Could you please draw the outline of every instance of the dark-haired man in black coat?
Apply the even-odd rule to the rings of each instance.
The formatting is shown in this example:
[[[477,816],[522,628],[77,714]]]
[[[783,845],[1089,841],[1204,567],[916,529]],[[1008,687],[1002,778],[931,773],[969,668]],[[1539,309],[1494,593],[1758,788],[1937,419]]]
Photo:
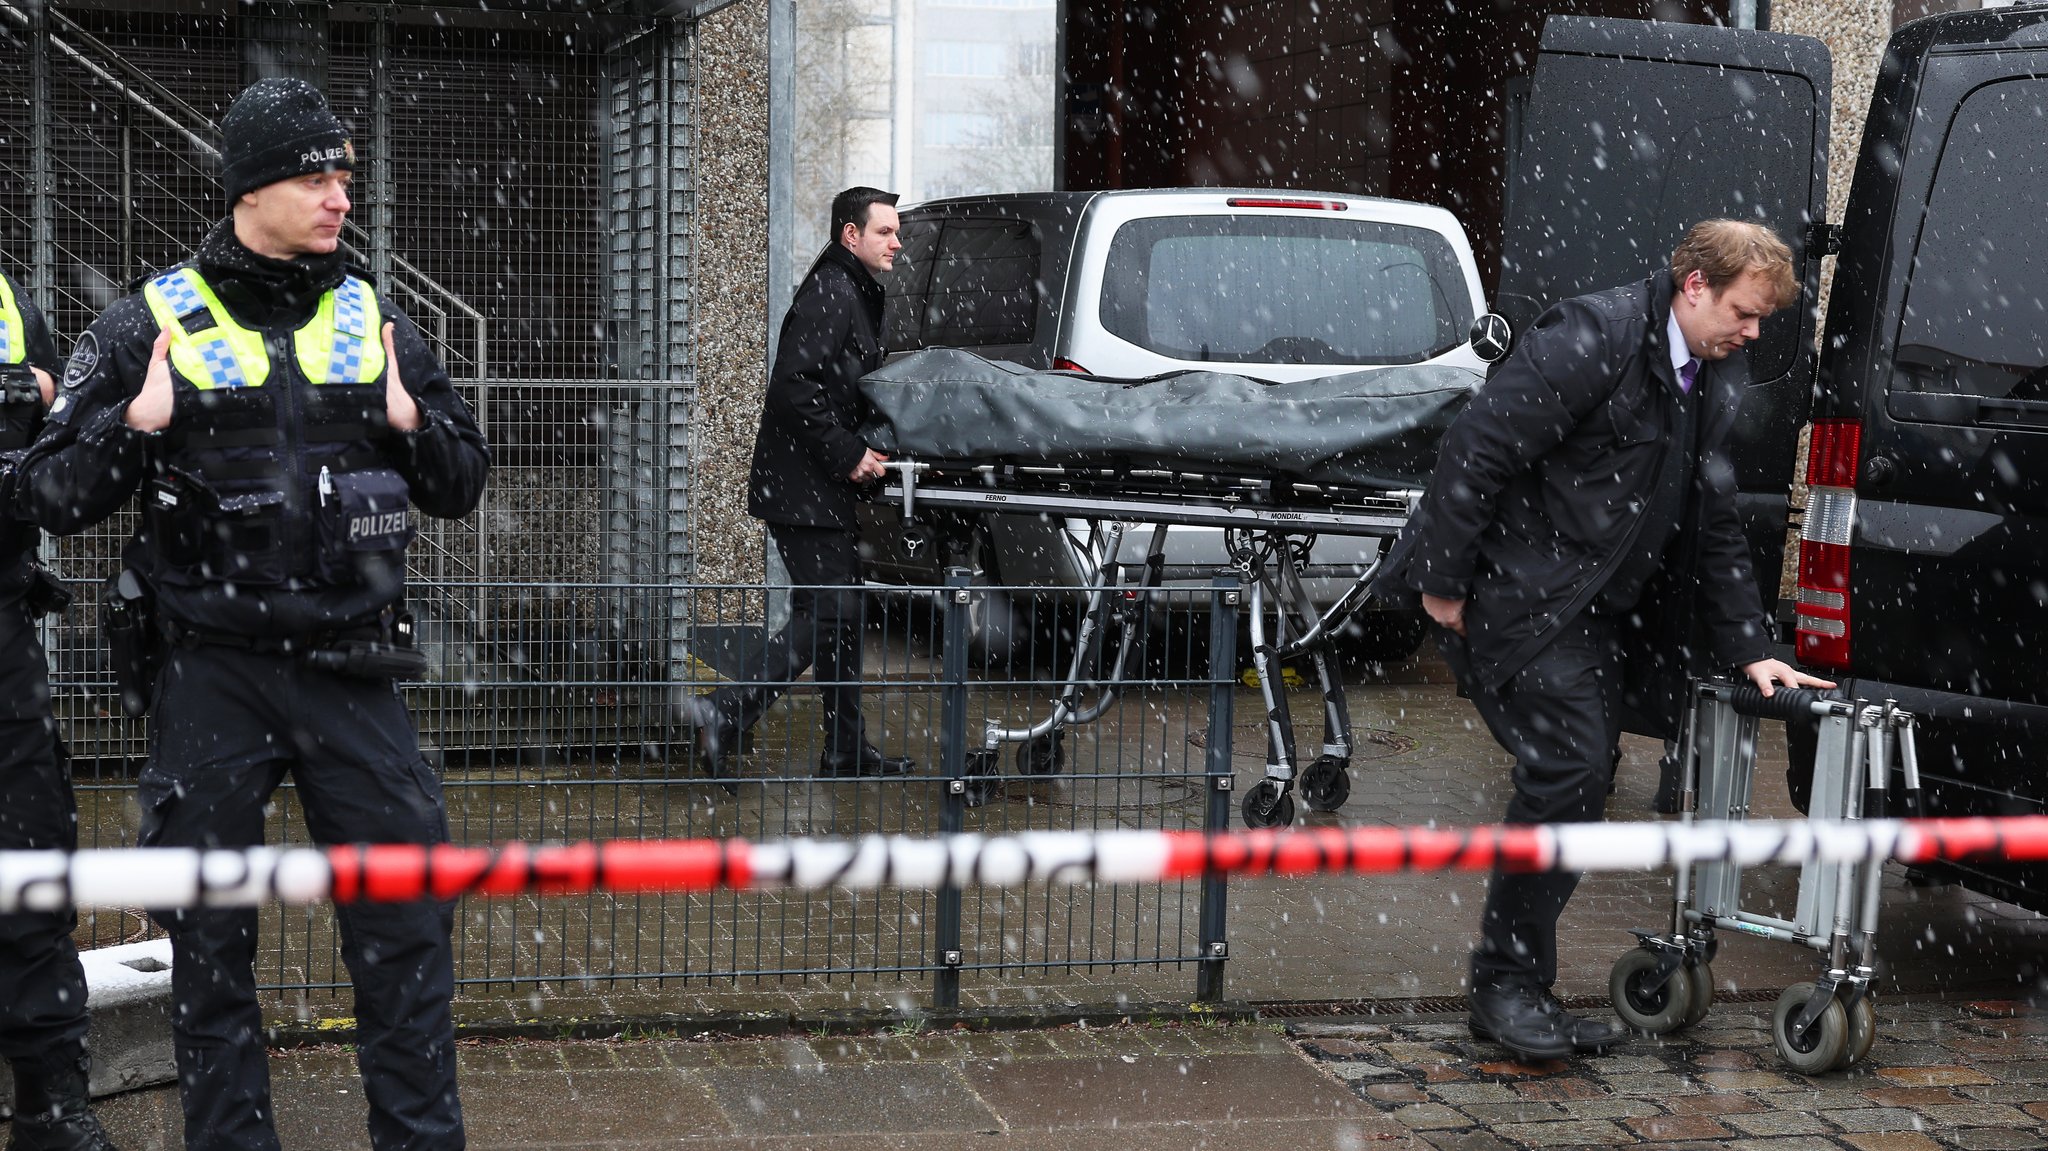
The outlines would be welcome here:
[[[890,270],[901,244],[895,194],[857,186],[835,196],[832,209],[833,238],[801,284],[783,323],[750,470],[748,512],[765,522],[794,586],[789,624],[763,650],[757,680],[682,701],[686,717],[696,729],[700,764],[708,774],[721,777],[740,736],[814,663],[824,699],[825,742],[819,770],[825,776],[901,775],[912,769],[910,759],[885,755],[866,739],[860,707],[860,592],[861,580],[854,505],[858,488],[883,476],[885,459],[855,434],[868,412],[857,381],[883,362],[882,325],[884,290],[875,277]]]
[[[1446,435],[1426,495],[1375,585],[1382,596],[1416,598],[1439,626],[1444,652],[1493,735],[1516,758],[1508,823],[1597,822],[1603,814],[1626,706],[1660,729],[1670,726],[1682,675],[1712,665],[1739,668],[1768,695],[1774,686],[1831,686],[1770,657],[1769,629],[1734,503],[1734,474],[1725,452],[1747,378],[1742,350],[1766,315],[1799,296],[1787,247],[1766,228],[1739,220],[1708,220],[1692,227],[1673,254],[1669,269],[1644,281],[1560,302],[1539,317]],[[1544,1059],[1603,1049],[1620,1038],[1611,1024],[1567,1015],[1550,990],[1556,976],[1556,923],[1579,878],[1576,873],[1496,874],[1489,885],[1480,944],[1471,957],[1471,1030],[1522,1057]]]

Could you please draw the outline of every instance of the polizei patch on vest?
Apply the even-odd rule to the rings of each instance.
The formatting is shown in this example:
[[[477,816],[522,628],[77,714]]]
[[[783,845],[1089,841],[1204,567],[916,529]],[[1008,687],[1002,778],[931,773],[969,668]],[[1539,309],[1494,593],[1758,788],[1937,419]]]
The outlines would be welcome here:
[[[384,543],[402,535],[407,528],[407,513],[403,511],[383,513],[374,513],[349,517],[347,524],[347,539],[350,544],[369,542]]]

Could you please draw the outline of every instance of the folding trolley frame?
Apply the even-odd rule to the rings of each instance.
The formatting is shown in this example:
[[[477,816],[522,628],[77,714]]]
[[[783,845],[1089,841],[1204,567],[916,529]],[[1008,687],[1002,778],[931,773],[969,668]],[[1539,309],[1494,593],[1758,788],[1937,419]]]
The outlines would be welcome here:
[[[1626,1024],[1657,1035],[1690,1026],[1705,1017],[1713,1001],[1712,962],[1720,929],[1802,945],[1826,956],[1820,977],[1785,989],[1773,1010],[1773,1038],[1782,1060],[1796,1071],[1812,1074],[1849,1067],[1865,1057],[1875,1036],[1872,991],[1883,861],[1809,862],[1802,866],[1794,917],[1787,920],[1742,909],[1741,869],[1731,862],[1703,862],[1678,871],[1673,921],[1667,934],[1635,930],[1639,945],[1615,963],[1609,983],[1614,1008]],[[1809,819],[1848,820],[1886,815],[1891,764],[1898,761],[1903,776],[1902,807],[1907,816],[1920,814],[1920,789],[1912,715],[1887,702],[1847,701],[1809,690],[1781,689],[1768,698],[1748,684],[1696,680],[1680,743],[1684,756],[1682,821],[1746,819],[1752,802],[1759,718],[1819,724]]]
[[[980,749],[969,753],[970,775],[995,777],[1003,744],[1016,744],[1019,775],[1044,775],[1061,771],[1063,730],[1095,721],[1113,704],[1125,679],[1131,652],[1163,579],[1166,528],[1177,525],[1224,527],[1229,555],[1249,594],[1253,657],[1265,706],[1268,750],[1265,778],[1245,794],[1239,807],[1247,827],[1282,826],[1293,822],[1297,753],[1292,721],[1281,677],[1285,661],[1305,653],[1312,659],[1323,701],[1324,737],[1318,753],[1298,778],[1304,801],[1315,811],[1336,811],[1350,794],[1351,725],[1330,637],[1364,601],[1379,560],[1366,567],[1333,605],[1321,612],[1309,601],[1300,581],[1316,535],[1378,536],[1389,541],[1411,514],[1420,491],[1384,491],[1182,471],[897,460],[881,497],[899,504],[905,524],[915,523],[921,508],[971,513],[1030,514],[1087,524],[1086,543],[1075,551],[1085,611],[1058,698],[1045,718],[1014,728],[990,719]],[[1130,525],[1151,525],[1146,560],[1133,566],[1117,559]],[[1105,676],[1094,676],[1113,618],[1122,632]],[[985,800],[987,791],[969,789],[970,804]]]

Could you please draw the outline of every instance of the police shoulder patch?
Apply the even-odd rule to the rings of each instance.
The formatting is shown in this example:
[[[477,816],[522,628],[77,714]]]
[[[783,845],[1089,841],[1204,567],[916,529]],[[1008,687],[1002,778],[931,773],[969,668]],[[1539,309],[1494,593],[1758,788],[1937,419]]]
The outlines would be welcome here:
[[[67,389],[73,389],[81,385],[91,374],[99,362],[100,354],[97,338],[93,332],[87,331],[77,341],[64,373],[63,386]]]

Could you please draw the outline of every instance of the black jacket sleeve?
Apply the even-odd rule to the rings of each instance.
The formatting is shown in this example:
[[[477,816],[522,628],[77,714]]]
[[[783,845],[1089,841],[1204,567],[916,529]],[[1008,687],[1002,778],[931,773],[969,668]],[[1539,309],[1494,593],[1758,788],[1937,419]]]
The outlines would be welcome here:
[[[386,370],[398,370],[400,381],[418,404],[423,422],[419,430],[395,433],[385,449],[388,457],[410,486],[412,501],[426,514],[441,518],[458,518],[473,510],[481,498],[491,458],[486,441],[468,407],[452,386],[446,371],[411,320],[380,296],[379,304],[385,318],[394,325],[393,341],[398,360]]]
[[[22,463],[20,493],[27,516],[52,534],[70,535],[101,522],[125,504],[138,488],[145,471],[148,436],[127,426],[123,419],[129,401],[140,391],[157,329],[140,295],[131,295],[112,306],[79,338],[63,376],[62,385],[41,432]]]
[[[1497,502],[1505,486],[1559,446],[1610,392],[1617,361],[1610,346],[1609,329],[1589,304],[1574,298],[1554,306],[1539,318],[1453,424],[1441,443],[1437,464],[1418,511],[1407,582],[1418,591],[1454,600],[1468,597],[1478,562],[1480,537],[1495,520]]]
[[[827,389],[829,375],[844,370],[840,360],[849,341],[861,306],[856,289],[844,274],[822,274],[810,278],[811,292],[802,293],[793,304],[780,334],[775,365],[764,402],[768,417],[781,429],[796,437],[832,477],[845,482],[867,451],[867,445],[840,420]]]
[[[63,367],[52,331],[43,313],[17,284],[16,299],[18,309],[22,316],[27,346],[26,363],[49,374],[53,382],[61,376]]]

